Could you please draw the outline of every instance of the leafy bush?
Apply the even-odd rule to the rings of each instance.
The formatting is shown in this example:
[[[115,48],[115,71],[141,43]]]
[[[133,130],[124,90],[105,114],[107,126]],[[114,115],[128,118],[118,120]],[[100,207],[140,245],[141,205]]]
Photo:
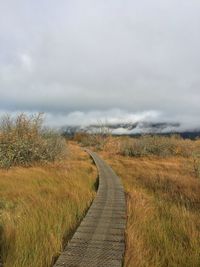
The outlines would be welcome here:
[[[183,140],[181,137],[177,136],[166,137],[160,136],[143,136],[139,138],[128,138],[123,141],[122,140],[120,153],[123,155],[135,157],[139,157],[143,156],[154,155],[163,157],[180,155],[181,156],[188,157],[192,155],[192,142],[194,141],[188,140]]]
[[[12,118],[8,115],[4,116],[1,120],[0,125],[0,167],[5,168],[9,168],[16,165],[29,166],[35,162],[42,162],[53,161],[63,155],[65,150],[65,144],[64,139],[60,137],[57,133],[51,130],[45,129],[43,126],[43,118],[42,113],[34,116],[28,116],[24,114],[19,114],[16,118]]]

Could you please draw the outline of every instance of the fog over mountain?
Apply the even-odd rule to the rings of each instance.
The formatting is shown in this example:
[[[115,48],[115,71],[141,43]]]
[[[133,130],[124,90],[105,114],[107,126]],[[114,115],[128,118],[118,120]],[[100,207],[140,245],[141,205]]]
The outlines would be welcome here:
[[[49,0],[1,0],[0,5],[0,114],[24,112],[31,113],[40,111],[46,113],[47,124],[57,127],[67,125],[85,127],[104,120],[111,125],[119,125],[113,130],[117,133],[144,131],[150,131],[155,124],[159,124],[160,131],[182,131],[200,129],[200,105],[200,55],[199,51],[200,43],[200,2],[196,0],[187,1],[173,0],[164,1],[155,0],[127,1],[117,0],[102,1],[90,0],[57,1]],[[128,125],[138,125],[132,129],[119,126]]]

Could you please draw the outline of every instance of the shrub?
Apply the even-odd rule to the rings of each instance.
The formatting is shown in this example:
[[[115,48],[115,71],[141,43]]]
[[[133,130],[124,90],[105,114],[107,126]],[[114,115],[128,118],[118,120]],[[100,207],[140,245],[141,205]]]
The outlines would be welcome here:
[[[192,147],[193,141],[189,140],[183,140],[181,137],[177,136],[163,137],[165,136],[159,136],[153,135],[155,136],[143,136],[139,138],[129,138],[122,141],[121,146],[120,153],[127,156],[138,157],[151,155],[162,156],[160,157],[174,156],[178,155],[181,156],[188,157],[192,155]]]
[[[77,132],[74,137],[74,140],[80,143],[84,146],[87,146],[94,147],[98,150],[103,150],[110,136],[110,132],[109,128],[105,125],[98,125],[98,127],[89,129],[88,132]]]
[[[89,134],[84,132],[78,132],[74,135],[74,139],[73,137],[74,141],[75,141],[83,145],[84,146],[92,146],[91,138]]]
[[[65,144],[64,140],[60,135],[55,132],[51,130],[45,129],[43,126],[43,118],[42,114],[32,116],[28,116],[24,114],[19,114],[16,118],[12,118],[8,115],[4,116],[1,120],[0,125],[0,168],[9,168],[12,166],[20,165],[23,166],[29,166],[35,162],[43,162],[52,161],[63,156],[65,149]]]

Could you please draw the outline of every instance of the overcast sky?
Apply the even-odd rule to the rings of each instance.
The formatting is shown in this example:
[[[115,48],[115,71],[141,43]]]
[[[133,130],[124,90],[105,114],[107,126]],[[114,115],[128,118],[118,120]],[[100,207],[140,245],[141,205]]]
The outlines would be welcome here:
[[[49,124],[60,125],[69,123],[76,124],[93,122],[98,119],[104,119],[113,121],[164,121],[179,122],[186,127],[199,127],[200,105],[200,0],[169,0],[165,1],[157,0],[104,0],[98,1],[90,0],[0,0],[0,113],[9,112],[15,113],[21,111],[32,112],[41,111],[46,113]]]

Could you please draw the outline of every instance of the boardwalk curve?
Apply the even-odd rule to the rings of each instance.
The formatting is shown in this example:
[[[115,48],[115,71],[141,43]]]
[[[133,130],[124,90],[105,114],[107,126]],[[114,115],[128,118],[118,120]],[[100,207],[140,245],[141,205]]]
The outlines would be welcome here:
[[[59,267],[63,266],[68,267],[121,267],[122,265],[125,247],[124,237],[124,233],[126,222],[126,208],[124,191],[119,177],[114,172],[96,153],[86,150],[92,157],[98,169],[99,175],[99,186],[97,194],[87,214],[81,223],[73,237],[66,247],[64,251],[60,256],[54,266],[55,267]]]

